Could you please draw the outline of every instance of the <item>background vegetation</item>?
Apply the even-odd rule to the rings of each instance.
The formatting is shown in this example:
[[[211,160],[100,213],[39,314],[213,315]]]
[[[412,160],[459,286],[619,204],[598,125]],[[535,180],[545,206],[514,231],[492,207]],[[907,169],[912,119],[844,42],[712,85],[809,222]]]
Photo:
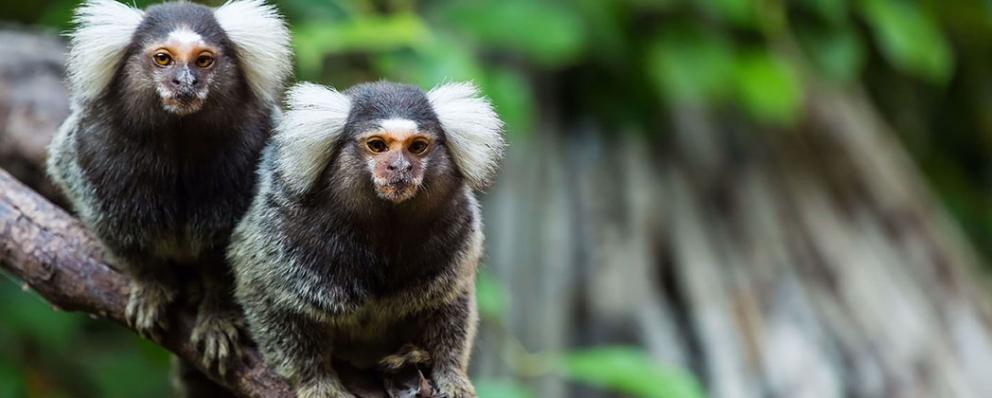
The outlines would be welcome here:
[[[323,82],[342,88],[364,81],[388,78],[427,87],[449,80],[476,80],[507,122],[511,146],[547,134],[549,112],[575,123],[595,120],[611,138],[634,134],[664,143],[673,110],[700,107],[766,135],[804,135],[808,98],[818,88],[863,88],[942,201],[980,252],[992,256],[992,78],[992,2],[981,0],[585,0],[374,1],[276,0],[290,22],[295,36],[297,79]],[[167,397],[168,356],[161,350],[116,327],[81,315],[57,313],[9,280],[0,280],[0,397]],[[482,398],[539,396],[527,383],[533,374],[553,373],[596,390],[642,397],[694,397],[704,395],[693,369],[666,365],[643,350],[619,340],[606,345],[576,342],[569,351],[531,353],[522,348],[506,357],[526,356],[526,361],[512,361],[514,372],[504,377],[478,377]],[[61,32],[69,29],[74,0],[0,0],[0,18],[6,23]],[[479,289],[485,330],[504,330],[505,318],[512,317],[505,279],[484,272]]]

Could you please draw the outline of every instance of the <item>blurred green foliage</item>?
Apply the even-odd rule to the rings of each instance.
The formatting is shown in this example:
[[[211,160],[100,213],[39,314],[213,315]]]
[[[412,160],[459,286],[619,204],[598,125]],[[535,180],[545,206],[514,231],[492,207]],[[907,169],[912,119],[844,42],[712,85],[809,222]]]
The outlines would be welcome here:
[[[532,392],[518,382],[511,380],[483,380],[475,382],[476,391],[479,397],[500,398],[538,398]]]
[[[987,77],[992,67],[992,2],[981,0],[486,0],[465,1],[389,0],[373,1],[285,0],[276,2],[289,19],[295,36],[297,77],[345,87],[358,82],[386,78],[428,87],[447,80],[474,79],[495,102],[514,140],[540,133],[544,112],[659,134],[659,122],[680,105],[702,105],[776,131],[799,128],[810,86],[865,87],[939,193],[981,250],[992,255],[992,111],[992,85]],[[167,354],[106,322],[54,311],[12,283],[0,279],[0,397],[166,396]],[[643,397],[699,397],[700,387],[683,371],[663,368],[635,349],[608,347],[563,354],[552,370],[580,382]],[[76,0],[0,0],[0,17],[11,22],[46,26],[59,31],[67,30]],[[484,275],[479,282],[479,304],[486,322],[497,322],[506,310],[508,298],[497,280]],[[519,380],[479,380],[482,397],[533,397]],[[602,363],[617,372],[595,372]],[[647,376],[660,383],[642,383]]]
[[[647,398],[701,398],[705,396],[703,390],[694,377],[682,370],[663,367],[659,365],[641,350],[631,347],[598,347],[568,353],[564,356],[561,366],[566,376],[578,381],[625,393],[631,396]]]
[[[687,370],[663,366],[638,347],[616,346],[601,346],[590,348],[579,348],[563,353],[540,353],[518,352],[513,357],[523,357],[527,363],[520,363],[508,358],[521,380],[543,374],[554,374],[584,385],[621,393],[627,396],[642,398],[704,398],[705,394],[697,379]],[[515,340],[504,328],[504,319],[509,308],[509,298],[499,282],[488,272],[483,271],[479,276],[477,286],[478,305],[484,327],[498,330],[507,340],[503,344],[516,350],[523,350],[521,343]],[[535,396],[527,386],[515,379],[493,380],[482,379],[477,382],[478,393],[481,398],[530,398]]]
[[[162,349],[111,323],[83,315],[60,312],[50,306],[33,293],[20,288],[6,275],[0,274],[0,397],[63,398],[89,397],[130,398],[137,396],[153,398],[172,396],[168,381],[169,357]]]

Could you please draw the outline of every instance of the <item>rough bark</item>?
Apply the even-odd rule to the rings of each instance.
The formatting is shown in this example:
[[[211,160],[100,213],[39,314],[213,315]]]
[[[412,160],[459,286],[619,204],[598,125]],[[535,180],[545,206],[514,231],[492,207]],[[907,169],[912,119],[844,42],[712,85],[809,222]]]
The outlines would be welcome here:
[[[21,184],[4,171],[0,170],[0,266],[38,293],[58,309],[68,311],[79,311],[98,315],[125,326],[124,313],[128,295],[128,280],[104,261],[103,250],[98,241],[74,218]],[[244,346],[245,355],[242,363],[230,370],[230,377],[220,381],[241,397],[293,397],[286,384],[264,366],[255,350]],[[194,314],[178,313],[173,319],[172,326],[157,343],[191,363],[198,363],[199,352],[189,341]]]

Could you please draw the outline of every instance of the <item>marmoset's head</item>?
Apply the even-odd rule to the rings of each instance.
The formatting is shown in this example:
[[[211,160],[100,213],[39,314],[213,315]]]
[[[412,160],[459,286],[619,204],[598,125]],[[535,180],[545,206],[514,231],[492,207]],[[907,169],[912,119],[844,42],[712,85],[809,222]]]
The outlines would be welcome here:
[[[240,75],[236,53],[208,7],[190,3],[168,3],[151,7],[146,11],[144,20],[138,28],[134,38],[135,46],[126,62],[125,77],[128,89],[138,95],[157,95],[166,111],[179,115],[186,115],[199,111],[213,89],[217,91],[232,91]]]
[[[82,102],[97,100],[115,81],[122,90],[115,94],[132,103],[155,103],[166,112],[181,116],[197,112],[217,96],[246,103],[245,95],[253,95],[263,101],[274,102],[290,69],[289,33],[275,9],[260,0],[232,1],[216,9],[188,2],[165,3],[152,6],[143,11],[109,0],[89,0],[78,9],[75,20],[79,27],[73,32],[68,69],[75,99]],[[239,89],[245,86],[252,91]]]
[[[209,8],[191,3],[168,3],[149,7],[134,36],[134,47],[126,60],[125,76],[127,91],[137,95],[154,95],[159,97],[162,108],[171,113],[182,116],[194,113],[201,109],[212,90],[220,92],[234,89],[240,75],[236,53]]]
[[[481,189],[489,185],[503,151],[502,124],[487,100],[480,96],[473,85],[465,83],[444,85],[425,93],[417,87],[387,82],[376,82],[356,86],[343,93],[312,84],[300,84],[289,92],[289,108],[275,135],[278,151],[276,164],[290,188],[302,193],[317,185],[332,185],[352,191],[369,192],[371,197],[397,204],[405,202],[424,192],[453,189],[466,183],[472,188]]]
[[[378,197],[397,203],[407,200],[415,195],[423,182],[425,173],[429,165],[437,169],[450,169],[450,160],[442,150],[436,150],[441,136],[429,130],[422,129],[416,123],[406,119],[381,120],[378,125],[360,133],[355,137],[352,147],[343,151],[341,155],[363,160]]]
[[[415,196],[422,186],[426,175],[436,180],[456,171],[444,147],[444,137],[438,120],[425,94],[416,87],[381,82],[356,86],[347,93],[351,99],[349,122],[345,127],[338,163],[364,172],[378,197],[398,204]]]

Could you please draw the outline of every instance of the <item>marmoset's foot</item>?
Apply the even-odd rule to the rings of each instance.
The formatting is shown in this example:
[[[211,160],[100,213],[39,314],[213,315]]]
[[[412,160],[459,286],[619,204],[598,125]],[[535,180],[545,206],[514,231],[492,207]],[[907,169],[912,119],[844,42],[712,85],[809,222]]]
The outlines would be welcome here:
[[[233,361],[240,358],[239,340],[240,336],[241,317],[236,311],[211,311],[200,308],[190,341],[201,351],[201,365],[208,369],[216,369],[221,376],[225,376],[229,364]]]
[[[130,287],[130,292],[125,314],[125,318],[129,326],[133,328],[144,337],[158,339],[160,333],[167,328],[166,308],[171,304],[175,296],[175,292],[165,284],[133,281]]]

